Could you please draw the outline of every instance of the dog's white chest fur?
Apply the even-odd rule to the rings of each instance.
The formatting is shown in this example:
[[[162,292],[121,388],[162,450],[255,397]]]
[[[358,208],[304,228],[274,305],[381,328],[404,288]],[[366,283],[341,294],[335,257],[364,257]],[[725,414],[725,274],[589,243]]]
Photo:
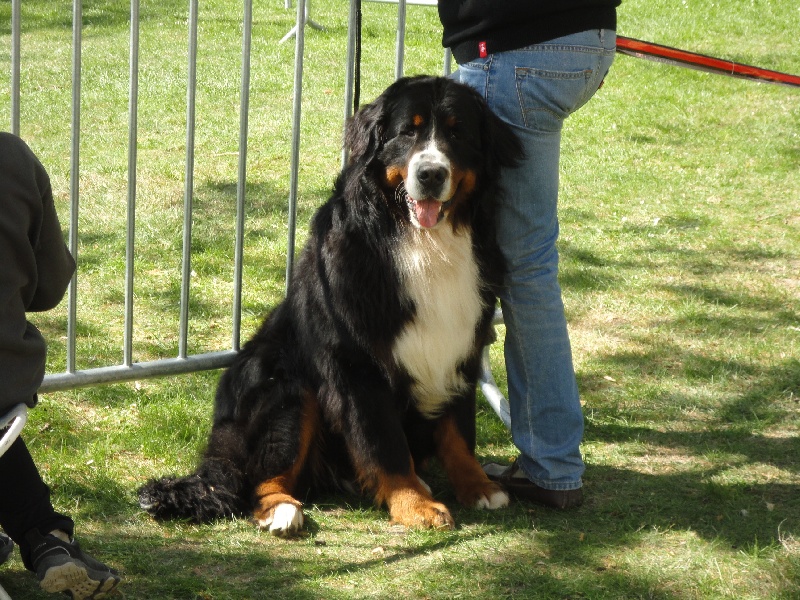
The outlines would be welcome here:
[[[448,224],[443,223],[440,227],[428,230],[411,229],[401,242],[395,259],[404,282],[404,289],[417,308],[415,315],[396,340],[393,349],[394,358],[414,379],[412,390],[419,410],[430,417],[440,411],[447,399],[467,386],[457,367],[467,358],[474,343],[475,329],[483,308],[479,292],[479,273],[472,249],[471,235],[467,230],[455,235]]]

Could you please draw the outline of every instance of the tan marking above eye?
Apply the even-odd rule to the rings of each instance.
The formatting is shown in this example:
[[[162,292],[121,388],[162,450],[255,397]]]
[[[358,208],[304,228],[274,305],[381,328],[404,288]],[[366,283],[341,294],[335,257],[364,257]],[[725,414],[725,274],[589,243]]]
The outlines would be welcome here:
[[[445,122],[447,126],[451,128],[456,126],[457,124],[457,120],[455,116],[451,116],[447,118]]]
[[[413,117],[412,121],[414,126],[417,127],[421,126],[424,122],[424,120],[423,116],[419,114],[415,114]]]

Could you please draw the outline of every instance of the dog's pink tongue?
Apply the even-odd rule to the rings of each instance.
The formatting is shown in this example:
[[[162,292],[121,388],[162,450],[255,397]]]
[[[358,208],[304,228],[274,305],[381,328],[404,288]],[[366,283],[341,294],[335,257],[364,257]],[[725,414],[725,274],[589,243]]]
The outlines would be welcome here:
[[[435,200],[420,200],[415,203],[415,209],[417,220],[422,227],[429,228],[435,226],[438,222],[441,203]]]

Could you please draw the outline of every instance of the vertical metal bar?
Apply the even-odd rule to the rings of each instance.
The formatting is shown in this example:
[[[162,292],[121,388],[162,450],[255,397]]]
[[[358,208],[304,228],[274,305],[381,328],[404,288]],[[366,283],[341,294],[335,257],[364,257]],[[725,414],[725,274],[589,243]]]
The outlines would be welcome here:
[[[404,72],[404,49],[406,18],[406,0],[398,0],[398,13],[397,28],[396,51],[395,78],[398,79],[402,77]]]
[[[344,132],[346,128],[348,120],[352,115],[353,111],[354,87],[354,67],[357,21],[357,0],[350,0],[350,4],[348,22],[348,37],[346,51],[345,87],[344,100],[344,122],[342,139],[344,140]],[[348,158],[348,148],[343,144],[341,159],[341,163],[342,169],[346,165]]]
[[[123,357],[124,365],[128,366],[132,364],[133,304],[134,262],[135,218],[137,152],[138,122],[138,70],[139,48],[139,0],[131,0],[130,51],[129,119],[128,177],[127,216],[126,245],[125,289],[125,313]]]
[[[235,244],[233,317],[232,332],[232,350],[239,350],[240,346],[241,327],[242,285],[245,205],[249,101],[250,75],[250,64],[252,29],[252,0],[245,0],[244,5],[240,105],[239,155],[237,189],[236,239]]]
[[[77,262],[78,256],[78,242],[80,159],[81,79],[82,33],[82,0],[73,0],[72,77],[70,184],[70,214],[69,237],[68,242],[70,251]],[[66,372],[73,373],[76,369],[77,290],[77,271],[73,276],[69,290],[68,297],[67,344]]]
[[[192,221],[194,184],[193,180],[194,170],[194,163],[196,112],[196,78],[197,56],[198,0],[189,0],[189,7],[187,94],[186,133],[186,155],[184,201],[183,245],[182,264],[179,330],[179,358],[187,358],[189,305],[191,270]]]
[[[450,75],[452,71],[452,54],[450,49],[446,48],[444,52],[443,71],[443,75],[446,77]]]
[[[294,82],[293,113],[290,176],[290,184],[288,214],[288,233],[286,273],[286,287],[287,291],[292,275],[294,258],[298,181],[302,88],[304,45],[304,30],[303,23],[306,7],[306,0],[298,0],[296,21],[298,27],[296,35]]]
[[[11,23],[11,131],[12,133],[19,136],[20,132],[20,91],[21,29],[21,0],[12,0],[11,5],[12,10]]]

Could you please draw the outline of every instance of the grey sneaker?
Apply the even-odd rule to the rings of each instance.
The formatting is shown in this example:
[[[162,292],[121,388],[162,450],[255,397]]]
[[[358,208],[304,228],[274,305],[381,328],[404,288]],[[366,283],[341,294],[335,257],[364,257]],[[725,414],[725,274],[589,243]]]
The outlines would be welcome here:
[[[37,530],[33,530],[25,536],[31,548],[31,562],[42,589],[48,592],[62,592],[70,595],[73,600],[82,600],[103,598],[116,587],[120,580],[119,573],[82,552],[76,541],[67,543],[51,535],[41,535]]]
[[[0,532],[0,565],[6,562],[11,554],[13,550],[14,544],[10,537],[5,534]]]

